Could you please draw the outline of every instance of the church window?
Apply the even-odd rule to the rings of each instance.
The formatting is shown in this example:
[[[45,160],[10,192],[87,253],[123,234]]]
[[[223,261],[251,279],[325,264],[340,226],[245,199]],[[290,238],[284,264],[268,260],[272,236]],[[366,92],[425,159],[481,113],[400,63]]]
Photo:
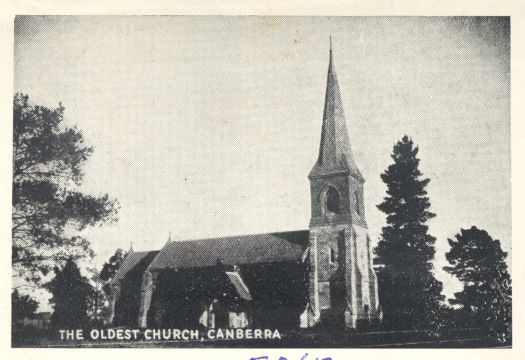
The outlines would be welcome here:
[[[326,209],[327,213],[341,214],[340,213],[340,198],[339,194],[335,188],[331,186],[328,189],[326,197]]]
[[[337,260],[336,252],[335,252],[334,248],[330,248],[329,253],[329,259],[330,263],[335,263]]]
[[[355,209],[357,214],[360,215],[361,215],[361,203],[358,190],[357,189],[354,193],[355,203]]]

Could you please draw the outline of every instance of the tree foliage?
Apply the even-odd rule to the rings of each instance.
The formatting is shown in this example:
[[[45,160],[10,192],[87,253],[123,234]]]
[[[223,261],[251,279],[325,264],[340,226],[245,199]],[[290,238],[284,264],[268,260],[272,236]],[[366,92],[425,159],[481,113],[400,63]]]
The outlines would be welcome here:
[[[45,285],[51,293],[52,297],[49,302],[54,305],[54,311],[51,318],[51,322],[54,327],[63,329],[80,328],[87,326],[89,323],[89,313],[94,290],[87,278],[81,275],[80,270],[73,258],[69,258],[62,268],[54,267],[55,278]]]
[[[72,236],[71,233],[80,231],[87,227],[115,220],[118,206],[116,200],[110,199],[108,195],[97,196],[81,193],[78,189],[83,177],[82,169],[85,162],[93,152],[93,148],[85,145],[81,131],[75,128],[64,128],[62,124],[65,109],[61,104],[55,109],[30,105],[26,95],[15,94],[13,104],[14,127],[13,138],[13,177],[12,254],[13,276],[31,283],[37,283],[58,263],[62,263],[71,256],[75,259],[94,256],[88,240],[80,236]]]
[[[109,259],[107,262],[105,262],[100,273],[99,278],[107,284],[103,288],[107,295],[110,291],[108,284],[113,278],[117,272],[121,265],[127,253],[121,249],[117,249],[113,255]]]
[[[35,314],[38,307],[38,302],[29,295],[24,295],[20,294],[18,290],[16,289],[11,292],[12,310],[12,321],[21,320],[25,318],[25,317],[32,318]]]
[[[440,309],[440,303],[444,298],[441,294],[443,285],[434,278],[433,271],[434,248],[435,238],[429,234],[426,222],[436,216],[430,210],[430,202],[425,189],[430,180],[422,178],[422,174],[419,169],[418,148],[406,135],[394,147],[392,157],[394,161],[381,176],[387,187],[387,195],[377,208],[386,214],[387,226],[383,227],[380,241],[375,251],[380,269],[378,273],[380,299],[384,312],[384,321],[388,326],[398,328],[421,328],[430,327],[437,322]]]
[[[461,229],[454,239],[449,239],[450,251],[445,255],[450,265],[444,269],[455,276],[463,283],[464,287],[462,291],[455,294],[455,299],[449,301],[453,304],[460,305],[466,326],[480,326],[487,329],[491,336],[504,343],[510,342],[511,336],[511,315],[512,311],[511,300],[512,296],[511,281],[506,262],[507,253],[502,250],[499,240],[495,240],[485,231],[474,226],[469,229]]]

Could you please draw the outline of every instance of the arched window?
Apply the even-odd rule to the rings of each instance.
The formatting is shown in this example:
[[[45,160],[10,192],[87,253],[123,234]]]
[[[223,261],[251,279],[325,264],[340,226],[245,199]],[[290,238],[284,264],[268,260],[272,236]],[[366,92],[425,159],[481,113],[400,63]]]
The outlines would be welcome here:
[[[355,210],[358,215],[361,215],[361,200],[359,195],[359,191],[357,189],[354,193],[354,194],[355,203],[354,201],[355,206]]]
[[[329,255],[329,259],[330,263],[335,263],[337,260],[336,254],[334,248],[330,248]]]
[[[326,197],[326,211],[327,213],[331,213],[340,214],[340,198],[339,194],[335,188],[331,186],[328,189]]]

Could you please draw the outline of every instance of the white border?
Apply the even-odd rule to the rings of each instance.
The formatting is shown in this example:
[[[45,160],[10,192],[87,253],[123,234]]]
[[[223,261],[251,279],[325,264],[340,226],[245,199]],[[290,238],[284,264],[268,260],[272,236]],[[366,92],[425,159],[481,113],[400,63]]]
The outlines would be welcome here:
[[[115,357],[138,358],[153,357],[179,359],[190,357],[194,359],[236,359],[242,360],[268,354],[270,359],[277,359],[281,356],[299,360],[305,352],[309,353],[308,359],[329,356],[336,360],[362,357],[371,359],[388,357],[393,360],[410,358],[483,359],[525,359],[523,340],[525,336],[523,329],[525,314],[522,306],[525,302],[523,295],[525,268],[519,261],[524,255],[524,176],[525,163],[523,146],[525,103],[525,85],[524,81],[525,51],[525,2],[505,0],[444,0],[431,2],[427,0],[399,1],[384,0],[364,1],[261,1],[254,0],[241,3],[224,0],[163,1],[159,0],[138,1],[80,0],[58,1],[42,0],[10,1],[0,2],[0,120],[0,183],[2,191],[0,198],[1,277],[0,286],[0,356],[6,359],[53,359],[67,357],[78,359],[106,358]],[[13,23],[15,14],[113,14],[128,15],[151,14],[182,15],[295,15],[370,16],[439,16],[511,16],[512,164],[512,204],[513,308],[513,335],[514,343],[512,349],[415,349],[411,350],[369,349],[209,349],[10,349],[10,307],[11,273],[10,259],[11,150],[13,78]]]

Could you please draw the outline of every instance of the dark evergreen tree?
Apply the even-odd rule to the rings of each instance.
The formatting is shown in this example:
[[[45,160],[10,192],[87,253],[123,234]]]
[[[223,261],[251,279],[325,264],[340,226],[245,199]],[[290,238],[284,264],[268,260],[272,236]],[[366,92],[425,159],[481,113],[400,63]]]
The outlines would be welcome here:
[[[18,320],[22,320],[26,317],[33,318],[38,307],[38,302],[28,295],[21,295],[16,288],[11,294],[12,306],[12,319],[13,323]]]
[[[116,220],[117,202],[104,195],[99,197],[79,192],[77,186],[81,184],[83,175],[82,170],[85,162],[93,152],[93,148],[86,146],[81,132],[75,128],[67,128],[63,127],[64,108],[61,104],[55,109],[30,105],[28,96],[16,94],[13,101],[13,183],[12,210],[12,266],[15,279],[31,283],[37,283],[58,263],[62,263],[72,256],[76,259],[92,256],[93,252],[87,239],[80,236],[67,236],[72,233],[66,229],[81,231],[86,227]]]
[[[52,295],[50,303],[54,305],[54,311],[51,318],[52,325],[57,328],[65,329],[78,328],[83,328],[89,324],[88,314],[93,288],[89,283],[88,279],[82,276],[79,268],[73,259],[70,257],[62,268],[54,267],[55,277],[46,286]]]
[[[473,226],[468,230],[461,229],[460,233],[456,235],[455,239],[448,239],[451,248],[446,257],[451,266],[443,268],[463,282],[464,287],[462,291],[455,294],[455,298],[449,302],[461,306],[462,318],[465,326],[473,326],[485,328],[492,337],[503,343],[510,343],[511,339],[512,292],[511,281],[506,262],[507,253],[502,250],[499,240],[495,240],[485,231]]]
[[[111,292],[108,286],[109,283],[113,278],[117,272],[127,254],[123,249],[117,249],[113,255],[109,259],[107,262],[105,262],[100,273],[99,278],[106,283],[103,288],[107,295]]]
[[[436,239],[429,234],[426,222],[435,216],[430,210],[430,202],[425,189],[430,180],[422,178],[422,174],[419,169],[418,148],[406,134],[394,147],[392,155],[394,163],[380,176],[387,186],[387,196],[378,208],[386,214],[387,226],[383,227],[381,239],[375,251],[379,268],[378,274],[380,302],[383,308],[385,326],[392,328],[430,328],[437,325],[441,301],[445,298],[441,295],[442,285],[433,275],[434,244]]]

